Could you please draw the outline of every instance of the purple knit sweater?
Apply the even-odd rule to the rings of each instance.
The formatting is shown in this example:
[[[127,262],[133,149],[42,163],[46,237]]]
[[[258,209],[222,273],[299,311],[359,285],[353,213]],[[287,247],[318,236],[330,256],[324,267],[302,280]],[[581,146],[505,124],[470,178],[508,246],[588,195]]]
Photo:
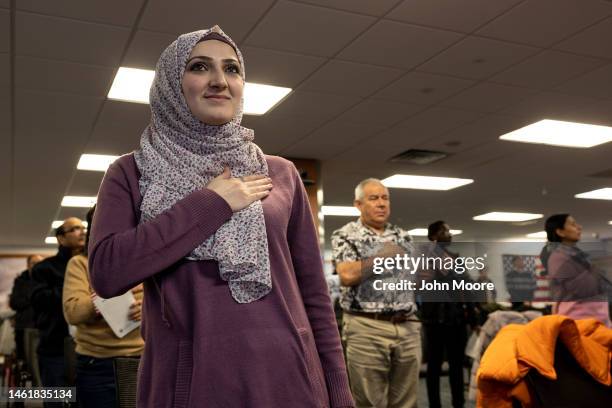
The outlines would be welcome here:
[[[313,222],[306,194],[298,174],[291,162],[278,157],[266,156],[274,188],[263,203],[268,240],[273,289],[263,299],[247,304],[239,304],[232,299],[226,282],[221,281],[216,261],[189,261],[184,257],[230,218],[232,210],[220,196],[208,189],[195,191],[150,222],[139,225],[141,196],[138,185],[139,173],[132,154],[120,157],[108,170],[100,188],[90,241],[89,263],[92,286],[101,297],[116,296],[143,281],[145,286],[142,333],[146,346],[139,370],[138,387],[138,407],[259,408],[353,407],[339,336],[325,280]]]

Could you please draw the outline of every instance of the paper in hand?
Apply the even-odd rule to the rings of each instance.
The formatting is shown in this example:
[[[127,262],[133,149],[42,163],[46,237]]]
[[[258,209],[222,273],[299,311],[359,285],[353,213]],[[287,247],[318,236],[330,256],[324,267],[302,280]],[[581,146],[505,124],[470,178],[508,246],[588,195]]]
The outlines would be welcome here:
[[[130,332],[140,326],[140,321],[134,321],[129,319],[129,311],[130,307],[134,302],[134,297],[131,291],[127,291],[124,295],[106,299],[100,297],[94,298],[94,303],[107,323],[118,338],[122,338]]]

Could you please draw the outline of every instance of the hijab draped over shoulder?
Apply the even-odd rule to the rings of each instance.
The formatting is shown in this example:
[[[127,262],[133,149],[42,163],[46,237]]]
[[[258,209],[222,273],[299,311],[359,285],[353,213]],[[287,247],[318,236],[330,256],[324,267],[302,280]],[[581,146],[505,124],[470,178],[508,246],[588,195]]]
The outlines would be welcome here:
[[[263,151],[254,143],[254,131],[241,126],[243,100],[238,111],[231,121],[219,126],[207,125],[196,118],[191,112],[182,93],[182,80],[187,60],[194,46],[208,36],[212,39],[223,39],[234,48],[241,65],[241,77],[245,78],[244,61],[241,53],[231,39],[216,26],[210,29],[184,34],[167,47],[159,59],[150,93],[151,120],[141,137],[140,147],[135,153],[135,159],[140,173],[139,188],[143,197],[140,223],[149,222],[189,194],[206,186],[208,182],[223,172],[224,167],[230,167],[232,178],[255,174],[269,174]],[[214,260],[218,262],[220,277],[227,282],[232,297],[239,303],[250,303],[266,295],[271,289],[271,280],[267,238],[261,201],[256,201],[246,208],[237,212],[210,237],[195,248],[186,258],[190,260]]]

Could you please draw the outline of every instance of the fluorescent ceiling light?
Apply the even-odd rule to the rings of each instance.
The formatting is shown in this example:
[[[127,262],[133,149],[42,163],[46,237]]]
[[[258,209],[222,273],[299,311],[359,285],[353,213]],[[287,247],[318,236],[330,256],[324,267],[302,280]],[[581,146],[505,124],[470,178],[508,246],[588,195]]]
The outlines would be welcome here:
[[[595,190],[588,192],[577,194],[576,193],[575,198],[589,199],[593,199],[612,200],[612,188],[604,188],[596,190]]]
[[[612,225],[612,221],[609,221],[608,224],[611,225]]]
[[[405,188],[412,189],[435,190],[449,190],[468,184],[473,183],[472,179],[449,178],[445,177],[438,177],[397,174],[382,180],[383,185],[390,188]]]
[[[428,229],[424,228],[416,228],[408,231],[410,235],[415,236],[427,236],[428,234]],[[454,230],[450,230],[451,235],[458,235],[463,233],[463,231],[461,230]]]
[[[109,165],[116,160],[119,156],[110,155],[88,154],[82,154],[79,161],[77,165],[77,169],[81,170],[100,171],[106,171]]]
[[[77,207],[90,208],[95,204],[97,200],[97,196],[65,196],[62,201],[61,206],[64,207]]]
[[[481,221],[495,221],[512,222],[516,222],[532,220],[541,218],[544,216],[541,214],[525,213],[501,212],[492,212],[484,214],[473,217],[474,220]]]
[[[322,208],[322,212],[324,216],[359,216],[360,214],[359,210],[355,207],[351,206],[328,206],[324,205]]]
[[[108,94],[109,99],[131,102],[149,104],[149,92],[154,77],[155,71],[151,70],[137,69],[134,68],[120,67],[117,72],[110,90]]]
[[[54,229],[55,229],[63,225],[64,221],[60,220],[56,220],[52,222],[52,224],[51,228]],[[88,227],[88,223],[86,221],[82,221],[83,226],[87,228]]]
[[[544,231],[540,231],[538,232],[527,234],[525,235],[529,238],[547,238],[547,233]]]
[[[519,142],[543,144],[569,147],[584,148],[589,148],[594,146],[612,141],[612,127],[586,124],[545,119],[532,124],[500,136],[500,139]]]
[[[45,243],[48,244],[58,244],[57,238],[55,237],[46,237],[45,239]]]
[[[109,99],[148,104],[150,88],[154,78],[155,71],[122,67],[120,67],[116,75],[108,95]],[[281,87],[269,85],[252,83],[246,82],[244,90],[244,114],[251,115],[262,115],[278,104],[291,92],[292,88]]]
[[[244,113],[250,115],[262,115],[264,114],[278,104],[291,92],[291,88],[282,87],[246,82],[244,90]]]

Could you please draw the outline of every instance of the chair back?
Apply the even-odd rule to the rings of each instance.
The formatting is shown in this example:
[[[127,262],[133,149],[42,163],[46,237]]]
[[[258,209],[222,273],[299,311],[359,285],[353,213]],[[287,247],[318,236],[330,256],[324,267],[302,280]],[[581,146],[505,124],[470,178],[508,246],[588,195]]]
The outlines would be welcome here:
[[[136,408],[137,376],[140,359],[139,357],[118,357],[114,359],[115,378],[116,382],[117,398],[119,408]]]

